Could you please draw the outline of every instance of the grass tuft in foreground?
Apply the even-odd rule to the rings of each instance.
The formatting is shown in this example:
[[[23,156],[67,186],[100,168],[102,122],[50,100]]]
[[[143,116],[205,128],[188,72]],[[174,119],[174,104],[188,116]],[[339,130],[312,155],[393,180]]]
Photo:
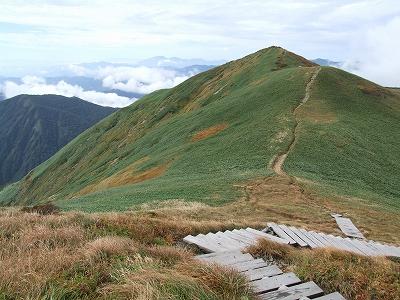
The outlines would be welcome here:
[[[37,213],[29,213],[13,210],[0,211],[0,299],[199,299],[252,299],[252,294],[244,277],[234,271],[214,266],[206,266],[192,260],[193,254],[190,250],[174,245],[188,232],[203,232],[222,229],[225,225],[217,222],[177,221],[147,216],[130,214],[101,214],[65,213],[41,215]]]

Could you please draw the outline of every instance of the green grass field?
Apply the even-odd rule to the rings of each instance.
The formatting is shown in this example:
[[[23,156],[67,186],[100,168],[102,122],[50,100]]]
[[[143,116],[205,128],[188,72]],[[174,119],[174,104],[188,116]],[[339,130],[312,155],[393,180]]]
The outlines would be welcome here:
[[[117,112],[79,136],[50,159],[35,169],[31,175],[0,192],[0,204],[31,204],[39,202],[53,201],[66,210],[102,211],[123,210],[144,202],[174,199],[203,202],[217,205],[238,199],[242,191],[233,185],[246,183],[254,179],[274,175],[270,166],[276,155],[285,151],[291,141],[295,119],[293,112],[305,94],[305,87],[315,69],[312,63],[280,48],[272,47],[198,75],[172,89],[155,92]],[[313,181],[321,190],[336,194],[366,198],[384,206],[398,208],[400,196],[400,177],[398,153],[400,153],[400,96],[394,92],[380,87],[346,72],[324,67],[318,76],[310,99],[296,115],[300,123],[298,140],[283,167],[289,174]]]

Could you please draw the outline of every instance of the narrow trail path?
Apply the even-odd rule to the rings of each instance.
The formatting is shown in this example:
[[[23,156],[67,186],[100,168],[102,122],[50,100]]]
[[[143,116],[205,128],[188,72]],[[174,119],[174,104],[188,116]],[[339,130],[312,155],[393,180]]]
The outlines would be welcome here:
[[[295,118],[295,124],[292,135],[293,137],[286,152],[278,155],[274,161],[272,167],[276,174],[281,176],[290,177],[283,169],[284,163],[288,155],[294,146],[297,140],[298,136],[297,132],[299,123],[296,116],[296,112],[309,100],[312,88],[315,81],[321,68],[322,67],[317,67],[306,86],[305,95],[298,106],[294,109],[293,113]]]

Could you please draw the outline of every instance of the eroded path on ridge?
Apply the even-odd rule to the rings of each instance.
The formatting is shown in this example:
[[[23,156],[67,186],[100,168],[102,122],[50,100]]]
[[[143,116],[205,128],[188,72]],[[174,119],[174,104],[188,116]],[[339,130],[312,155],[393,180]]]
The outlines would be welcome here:
[[[299,123],[297,119],[296,114],[297,110],[309,100],[312,88],[315,81],[322,67],[317,67],[314,72],[306,86],[304,98],[301,101],[299,105],[295,108],[293,112],[295,120],[295,124],[292,135],[293,136],[292,140],[289,145],[287,151],[283,153],[278,155],[274,161],[272,167],[276,174],[282,176],[289,177],[287,173],[283,170],[283,166],[286,159],[288,155],[294,146],[298,138],[297,131]]]

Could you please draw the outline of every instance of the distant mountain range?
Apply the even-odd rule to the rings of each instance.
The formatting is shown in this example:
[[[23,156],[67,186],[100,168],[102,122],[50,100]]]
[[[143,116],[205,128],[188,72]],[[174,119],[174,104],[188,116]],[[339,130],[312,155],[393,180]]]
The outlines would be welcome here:
[[[61,148],[82,132],[110,114],[117,109],[108,107],[104,107],[87,102],[77,98],[67,98],[62,96],[50,95],[36,96],[22,95],[6,100],[0,102],[0,155],[1,159],[0,164],[0,186],[10,182],[18,180],[24,176],[31,170],[50,157]]]

